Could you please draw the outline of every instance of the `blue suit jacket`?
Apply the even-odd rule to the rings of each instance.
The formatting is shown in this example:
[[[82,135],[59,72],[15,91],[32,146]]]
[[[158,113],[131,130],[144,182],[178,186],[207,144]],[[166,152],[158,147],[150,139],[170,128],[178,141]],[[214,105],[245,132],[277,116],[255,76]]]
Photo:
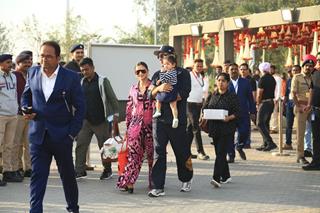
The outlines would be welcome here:
[[[30,121],[29,128],[29,135],[30,143],[42,144],[44,139],[45,131],[47,131],[52,142],[60,143],[71,140],[69,134],[74,137],[76,136],[81,129],[85,111],[85,106],[83,90],[80,84],[80,79],[78,74],[74,72],[61,67],[59,69],[53,91],[47,102],[46,101],[43,93],[40,66],[29,69],[27,82],[21,100],[21,106],[32,106],[36,116],[33,120]]]
[[[238,87],[237,96],[239,97],[241,113],[241,117],[248,117],[250,112],[251,115],[252,114],[256,113],[256,109],[255,104],[253,98],[252,89],[249,81],[250,80],[239,77],[238,82]],[[230,80],[229,86],[229,90],[235,92],[235,89],[232,82]]]

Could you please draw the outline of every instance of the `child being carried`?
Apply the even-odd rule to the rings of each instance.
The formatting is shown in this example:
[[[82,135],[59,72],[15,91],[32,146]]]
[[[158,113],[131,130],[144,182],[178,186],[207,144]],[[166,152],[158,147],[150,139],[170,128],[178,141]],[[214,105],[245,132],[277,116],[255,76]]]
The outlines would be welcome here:
[[[157,94],[156,99],[156,110],[152,118],[156,118],[161,116],[161,106],[162,102],[165,103],[169,103],[173,115],[172,128],[177,128],[179,122],[178,118],[177,101],[177,72],[176,67],[177,63],[176,58],[174,55],[168,55],[163,57],[163,70],[162,68],[159,75],[160,79],[157,82],[157,87],[161,84],[166,83],[170,84],[172,86],[172,90],[169,92],[161,92]]]

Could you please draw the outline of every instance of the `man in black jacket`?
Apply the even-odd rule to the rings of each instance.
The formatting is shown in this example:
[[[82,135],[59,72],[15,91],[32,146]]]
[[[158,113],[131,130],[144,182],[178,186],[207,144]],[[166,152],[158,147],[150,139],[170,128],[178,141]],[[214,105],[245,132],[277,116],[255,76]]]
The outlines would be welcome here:
[[[152,173],[153,189],[147,194],[151,197],[165,196],[164,188],[167,164],[166,153],[166,147],[170,139],[171,145],[175,153],[179,179],[182,183],[181,192],[187,192],[191,190],[191,183],[193,175],[193,171],[191,159],[191,154],[190,147],[187,141],[186,127],[187,123],[187,101],[191,88],[191,81],[189,72],[183,68],[177,67],[177,76],[178,100],[177,104],[178,112],[179,126],[176,128],[172,128],[172,120],[173,118],[169,103],[163,103],[161,109],[161,116],[153,120],[153,133],[155,153],[155,158],[154,165],[152,169]],[[170,46],[162,46],[159,50],[154,52],[162,64],[163,55],[174,54],[174,48]],[[158,92],[167,92],[171,91],[172,87],[170,84],[162,84],[156,87],[151,92],[151,94],[154,98]],[[153,75],[152,80],[154,86],[159,78],[160,70]]]

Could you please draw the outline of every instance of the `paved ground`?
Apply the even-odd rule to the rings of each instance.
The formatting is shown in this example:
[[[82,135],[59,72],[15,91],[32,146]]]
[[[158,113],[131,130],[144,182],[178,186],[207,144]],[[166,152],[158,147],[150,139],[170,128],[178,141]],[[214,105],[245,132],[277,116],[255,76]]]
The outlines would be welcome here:
[[[235,212],[309,212],[320,213],[320,171],[302,171],[300,165],[295,162],[295,151],[290,151],[290,156],[281,157],[273,156],[269,153],[262,153],[252,149],[246,151],[248,160],[243,161],[237,157],[236,162],[230,166],[233,182],[225,185],[218,189],[212,187],[209,183],[213,168],[214,150],[208,137],[204,135],[205,151],[211,156],[209,161],[193,160],[194,178],[191,192],[187,193],[179,192],[181,184],[177,179],[175,161],[171,148],[168,146],[168,167],[165,192],[167,196],[159,198],[148,198],[147,193],[147,176],[146,163],[144,165],[133,195],[121,192],[115,189],[116,175],[110,180],[102,181],[98,179],[101,172],[101,168],[98,161],[99,157],[95,143],[91,144],[92,164],[97,165],[95,171],[89,172],[88,178],[78,181],[80,193],[80,204],[81,212],[95,213],[112,212],[150,212],[154,213],[161,212],[220,212],[224,213]],[[22,183],[12,183],[0,188],[0,213],[28,212],[28,194],[29,180],[27,179]],[[65,212],[65,205],[64,196],[60,180],[55,165],[53,164],[44,202],[44,211],[56,213]],[[260,146],[261,138],[257,131],[252,132],[253,147]],[[114,171],[116,171],[117,164],[113,164]],[[272,135],[276,142],[278,136]],[[192,150],[195,154],[195,146]]]

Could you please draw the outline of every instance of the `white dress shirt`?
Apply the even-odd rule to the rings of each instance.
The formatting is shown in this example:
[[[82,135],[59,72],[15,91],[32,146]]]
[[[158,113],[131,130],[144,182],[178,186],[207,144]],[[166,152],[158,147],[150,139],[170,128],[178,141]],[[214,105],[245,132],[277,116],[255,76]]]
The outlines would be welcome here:
[[[239,78],[236,79],[238,80],[235,80],[231,79],[233,86],[235,90],[236,95],[238,91],[238,82]]]
[[[196,103],[202,103],[203,97],[203,90],[204,82],[203,78],[201,74],[196,74],[195,72],[191,71],[190,70],[191,84],[191,90],[188,97],[187,102]]]
[[[52,93],[55,85],[56,80],[60,66],[58,65],[56,69],[53,74],[49,77],[44,73],[43,68],[41,68],[42,80],[42,88],[45,98],[45,99],[47,102]]]

